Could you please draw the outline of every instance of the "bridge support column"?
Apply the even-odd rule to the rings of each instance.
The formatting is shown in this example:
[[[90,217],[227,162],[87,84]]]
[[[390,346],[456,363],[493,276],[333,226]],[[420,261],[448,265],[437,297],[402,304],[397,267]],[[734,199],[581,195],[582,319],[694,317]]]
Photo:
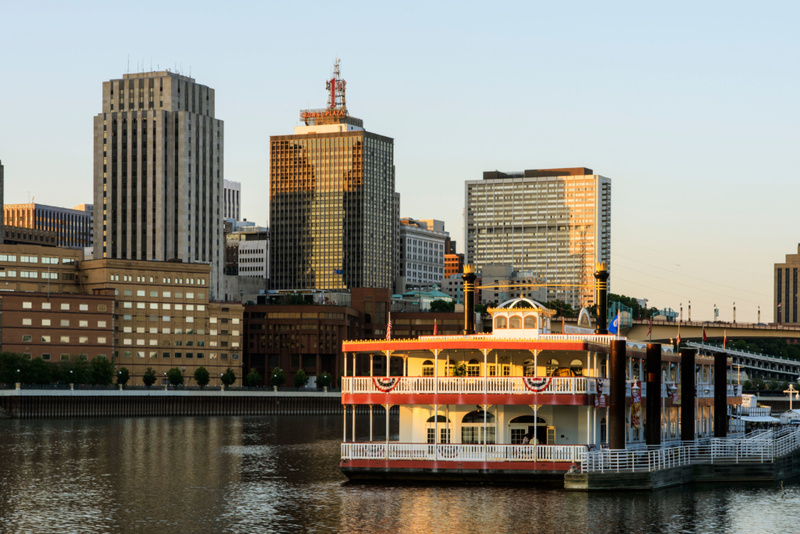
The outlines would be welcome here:
[[[626,390],[625,372],[626,362],[626,340],[611,340],[610,345],[610,370],[608,432],[608,443],[610,449],[625,449],[625,429]]]
[[[714,436],[718,438],[723,438],[727,436],[727,425],[728,421],[727,410],[727,354],[723,352],[718,352],[714,354]]]
[[[651,343],[647,344],[646,355],[646,371],[647,375],[646,392],[646,416],[645,420],[646,428],[646,441],[647,445],[660,445],[661,441],[661,397],[662,383],[661,379],[662,375],[661,370],[661,343]]]
[[[681,393],[680,397],[681,403],[681,414],[680,418],[681,426],[681,441],[694,441],[695,437],[695,424],[696,420],[695,407],[695,363],[696,349],[684,349],[680,351],[681,361],[681,368],[680,379]]]

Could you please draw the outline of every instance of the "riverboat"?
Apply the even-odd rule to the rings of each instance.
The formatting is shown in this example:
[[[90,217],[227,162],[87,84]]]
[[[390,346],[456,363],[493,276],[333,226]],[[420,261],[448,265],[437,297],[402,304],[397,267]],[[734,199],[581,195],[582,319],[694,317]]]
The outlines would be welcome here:
[[[680,356],[672,354],[672,348],[631,343],[616,335],[592,333],[589,314],[583,309],[575,332],[551,333],[553,311],[536,301],[525,297],[512,299],[488,311],[492,319],[492,333],[343,342],[345,376],[342,380],[342,402],[344,409],[344,432],[340,468],[349,479],[412,479],[563,482],[564,473],[578,466],[583,452],[608,447],[621,448],[608,433],[609,422],[627,448],[646,446],[644,409],[647,401],[645,359],[656,349],[659,372],[657,393],[651,393],[659,406],[655,416],[657,441],[681,440],[680,409],[679,378]],[[695,436],[710,436],[714,431],[714,359],[697,357],[694,402]],[[363,413],[369,411],[369,440],[355,441],[356,433],[365,434],[365,428],[356,429],[356,412]],[[389,439],[390,409],[396,405],[399,410],[398,440]],[[623,395],[616,420],[611,412],[613,386]],[[614,386],[612,365],[624,365],[624,382]],[[726,404],[736,404],[738,391],[725,385]],[[375,359],[383,359],[386,376],[375,376]],[[376,425],[385,425],[382,440],[372,440]],[[619,417],[624,412],[624,431]]]

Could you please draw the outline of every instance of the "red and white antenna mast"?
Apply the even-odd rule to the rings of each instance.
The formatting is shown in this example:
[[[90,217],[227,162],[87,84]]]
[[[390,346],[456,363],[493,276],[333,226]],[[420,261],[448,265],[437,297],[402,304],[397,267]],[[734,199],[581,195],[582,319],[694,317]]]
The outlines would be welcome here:
[[[341,77],[339,64],[341,59],[337,58],[334,64],[333,78],[326,82],[326,89],[329,93],[329,109],[346,109],[346,100],[345,96],[346,88],[346,82]]]

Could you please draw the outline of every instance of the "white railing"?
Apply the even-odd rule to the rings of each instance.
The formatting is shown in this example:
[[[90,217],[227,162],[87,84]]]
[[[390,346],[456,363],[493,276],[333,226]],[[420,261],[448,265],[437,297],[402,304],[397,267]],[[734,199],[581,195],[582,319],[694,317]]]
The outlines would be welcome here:
[[[678,446],[667,446],[642,450],[604,450],[583,452],[581,459],[581,472],[628,471],[650,471],[687,465],[743,462],[772,463],[776,457],[784,455],[800,448],[800,429],[792,429],[779,433],[766,432],[753,437],[729,439],[714,438],[696,443],[685,443]]]
[[[376,382],[380,377],[342,377],[342,393],[364,394],[369,393],[412,394],[430,394],[437,393],[478,394],[486,393],[493,394],[535,394],[525,384],[522,377],[390,377],[399,381],[390,387],[376,387]],[[536,393],[545,394],[592,394],[596,392],[595,378],[577,377],[550,377],[550,382],[547,387]]]
[[[453,461],[509,462],[581,462],[581,454],[587,450],[586,445],[530,445],[470,444],[423,444],[386,442],[350,442],[341,444],[341,460],[368,460],[373,459],[396,460]]]

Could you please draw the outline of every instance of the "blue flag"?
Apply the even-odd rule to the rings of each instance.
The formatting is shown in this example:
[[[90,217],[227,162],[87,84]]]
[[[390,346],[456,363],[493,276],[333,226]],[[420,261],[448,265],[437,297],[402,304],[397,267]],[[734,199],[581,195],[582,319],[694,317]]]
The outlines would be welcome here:
[[[614,319],[611,323],[608,328],[609,333],[617,335],[619,331],[620,325],[620,312],[618,312]]]

